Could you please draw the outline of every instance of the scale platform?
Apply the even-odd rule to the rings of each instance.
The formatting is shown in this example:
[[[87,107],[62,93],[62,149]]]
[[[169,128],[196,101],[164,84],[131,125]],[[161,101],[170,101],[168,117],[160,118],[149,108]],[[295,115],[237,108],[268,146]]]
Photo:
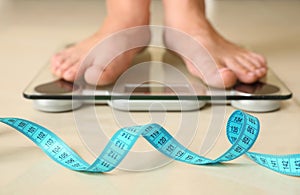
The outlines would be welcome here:
[[[23,96],[33,101],[34,107],[39,110],[47,112],[62,112],[80,108],[84,104],[107,104],[115,109],[126,111],[185,111],[198,110],[208,104],[223,104],[230,105],[243,110],[253,112],[268,112],[280,109],[281,101],[292,98],[292,92],[285,85],[275,74],[272,70],[269,70],[267,76],[255,83],[250,85],[249,84],[237,83],[232,89],[218,89],[206,86],[201,80],[189,74],[182,60],[177,55],[170,51],[160,48],[149,47],[136,56],[131,67],[121,75],[117,81],[111,85],[102,87],[89,85],[82,80],[77,81],[73,83],[65,81],[54,76],[51,73],[49,64],[42,68],[41,70],[24,91]]]

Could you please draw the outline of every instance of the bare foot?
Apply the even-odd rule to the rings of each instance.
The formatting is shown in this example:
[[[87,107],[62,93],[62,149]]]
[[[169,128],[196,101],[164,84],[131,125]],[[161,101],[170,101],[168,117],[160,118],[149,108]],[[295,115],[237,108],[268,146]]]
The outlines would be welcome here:
[[[88,83],[95,85],[106,85],[115,81],[126,69],[130,67],[132,60],[140,48],[133,49],[113,56],[114,60],[110,59],[109,64],[105,63],[107,58],[109,51],[120,50],[119,46],[126,47],[130,42],[130,37],[126,37],[126,33],[122,34],[123,38],[115,41],[111,40],[105,42],[112,44],[107,48],[103,48],[102,51],[98,51],[97,55],[101,57],[96,60],[98,64],[95,64],[95,61],[87,63],[85,59],[91,50],[99,43],[108,39],[113,34],[122,30],[142,25],[149,25],[149,0],[142,1],[138,0],[126,0],[122,1],[114,0],[109,0],[107,4],[108,15],[100,29],[94,34],[81,42],[62,51],[57,53],[52,57],[51,64],[52,73],[55,75],[68,81],[73,81],[77,78],[83,76]],[[143,36],[145,42],[149,41],[150,36]],[[132,33],[128,36],[133,36]]]
[[[165,25],[186,33],[197,42],[205,47],[217,65],[207,64],[199,64],[196,62],[185,59],[187,67],[190,73],[203,79],[208,85],[216,87],[223,87],[227,88],[233,86],[237,79],[245,83],[253,83],[267,74],[267,67],[265,57],[240,47],[235,44],[228,41],[215,31],[214,29],[205,17],[204,1],[200,0],[192,0],[188,1],[176,0],[164,0],[165,12],[166,15],[165,20]],[[171,38],[167,37],[169,33],[165,33],[167,46],[171,48],[177,47],[176,45],[179,41],[174,41],[171,34]],[[214,78],[215,81],[209,79],[213,77],[211,73],[216,72],[218,78]],[[206,67],[208,66],[215,66],[213,67]],[[221,78],[223,82],[220,81]]]

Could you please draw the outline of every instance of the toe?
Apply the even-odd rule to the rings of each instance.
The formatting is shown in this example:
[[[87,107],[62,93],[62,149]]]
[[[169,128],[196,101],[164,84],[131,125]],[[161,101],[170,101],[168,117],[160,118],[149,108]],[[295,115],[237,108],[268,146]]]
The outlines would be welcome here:
[[[63,79],[67,81],[74,81],[76,76],[76,69],[75,71],[72,67],[71,69],[69,69],[65,72],[64,73],[62,76]]]
[[[250,61],[254,64],[255,64],[257,68],[255,72],[256,72],[256,75],[260,78],[264,77],[267,73],[267,68],[268,70],[267,63],[264,57],[258,54],[254,53],[250,53],[246,56],[249,61]]]
[[[67,70],[68,72],[68,70],[73,68],[73,66],[80,60],[77,57],[71,56],[69,58],[65,59],[65,60],[56,70],[56,74],[60,77],[62,77]]]
[[[64,56],[60,53],[55,54],[53,57],[52,55],[51,62],[51,68],[52,72],[55,72],[60,65],[61,67],[61,65],[64,61],[65,60]]]
[[[83,75],[84,71],[85,70],[81,67],[81,63],[79,61],[77,62],[63,73],[62,78],[68,81],[74,81],[81,77]]]
[[[235,58],[228,58],[224,60],[226,66],[230,68],[236,75],[239,81],[246,83],[252,83],[256,81],[257,81],[258,77],[257,76],[254,72],[249,71],[249,69],[247,68],[239,61]]]
[[[236,84],[237,78],[234,72],[228,68],[224,68],[226,67],[219,69],[219,72],[222,78],[223,82],[224,88],[229,88]]]
[[[88,68],[87,69],[84,74],[85,81],[90,84],[95,85],[102,85],[99,82],[99,78],[102,74],[103,73],[103,69],[101,69],[97,67],[95,66],[96,65],[92,66]]]
[[[242,55],[240,56],[236,56],[235,58],[237,62],[238,64],[239,62],[239,65],[244,67],[248,72],[254,72],[254,74],[257,69],[257,66],[253,63],[252,62],[252,61],[246,58],[246,57]]]
[[[72,67],[68,69],[63,73],[62,78],[67,81],[74,81],[77,73],[77,69],[76,71],[77,66],[72,66]]]
[[[260,59],[254,56],[250,53],[245,53],[243,57],[247,60],[251,62],[251,63],[255,65],[256,69],[259,69],[264,67],[264,66]]]
[[[246,54],[242,55],[244,56],[240,56],[236,57],[238,62],[247,69],[249,70],[247,71],[254,73],[258,78],[258,79],[263,77],[265,75],[266,71],[265,69],[258,59]]]
[[[260,67],[267,67],[267,63],[266,58],[259,54],[252,52],[249,53],[249,54],[252,58],[253,59],[257,59],[255,60],[259,61],[260,65]]]

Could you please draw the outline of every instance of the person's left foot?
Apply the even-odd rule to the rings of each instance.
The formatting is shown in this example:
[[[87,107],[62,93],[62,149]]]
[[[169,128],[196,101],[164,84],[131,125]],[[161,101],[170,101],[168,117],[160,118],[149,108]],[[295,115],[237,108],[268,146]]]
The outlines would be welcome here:
[[[179,10],[175,12],[170,10],[166,12],[165,22],[166,26],[174,28],[187,34],[194,40],[206,48],[208,52],[214,60],[216,64],[216,67],[208,67],[212,64],[198,64],[183,58],[190,73],[201,78],[206,83],[204,77],[213,77],[212,73],[219,75],[217,80],[211,81],[206,84],[216,87],[230,87],[234,85],[236,80],[237,79],[244,83],[254,83],[267,74],[267,64],[265,58],[259,54],[252,52],[240,47],[235,44],[228,41],[215,31],[214,29],[205,17],[203,11],[198,7],[197,0],[193,0],[189,1],[176,1],[179,2],[176,6],[180,6]],[[165,32],[165,38],[167,46],[171,49],[180,47],[178,45],[180,37],[171,37],[173,36]],[[182,5],[185,4],[194,4],[196,5]],[[218,80],[223,79],[223,82]]]

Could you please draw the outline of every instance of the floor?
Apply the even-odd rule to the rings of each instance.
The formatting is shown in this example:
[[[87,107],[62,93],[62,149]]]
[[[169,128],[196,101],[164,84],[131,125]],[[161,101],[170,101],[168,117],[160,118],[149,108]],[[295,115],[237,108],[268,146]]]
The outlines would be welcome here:
[[[8,127],[0,125],[0,194],[36,194],[42,192],[46,194],[54,193],[91,194],[107,193],[112,194],[167,194],[188,194],[197,192],[220,194],[241,193],[245,194],[262,193],[283,194],[300,194],[299,178],[280,175],[254,164],[245,157],[240,158],[222,167],[215,166],[201,167],[192,166],[177,162],[146,172],[135,172],[118,170],[108,174],[86,174],[70,171],[53,162],[28,140]],[[104,1],[96,0],[64,0],[60,1],[42,0],[0,0],[0,62],[1,66],[0,99],[1,116],[6,117],[10,116],[24,118],[35,121],[52,130],[61,137],[84,158],[92,161],[93,157],[82,144],[82,138],[78,136],[76,116],[73,112],[53,114],[40,112],[33,109],[30,101],[22,97],[22,91],[36,74],[47,62],[52,54],[63,44],[80,40],[94,32],[100,25],[105,15]],[[266,153],[282,154],[287,153],[299,153],[300,149],[299,141],[300,113],[299,63],[300,59],[300,1],[294,0],[281,1],[277,0],[247,0],[243,1],[227,0],[213,0],[207,2],[207,14],[214,26],[227,38],[245,47],[249,48],[266,56],[269,65],[286,84],[293,93],[293,98],[283,102],[280,111],[268,113],[254,113],[261,121],[261,131],[260,136],[253,150]],[[118,127],[116,117],[124,117],[119,113],[114,113],[108,106],[100,106],[94,109],[102,115],[98,116],[104,129],[114,129]],[[201,140],[201,136],[205,136],[205,131],[200,130],[209,127],[206,121],[210,121],[213,109],[208,107],[196,113],[202,119],[190,148],[196,151]],[[152,24],[160,25],[163,17],[163,9],[160,1],[154,0],[152,6]],[[219,139],[209,156],[213,158],[221,154],[229,145],[222,131]],[[167,127],[172,128],[179,124],[170,124],[180,118],[180,113],[166,113],[165,117],[169,122]],[[148,121],[150,116],[146,113],[131,113],[132,117],[139,121]],[[234,109],[229,106],[225,108],[227,117]],[[144,143],[138,143],[139,147],[144,147]]]

